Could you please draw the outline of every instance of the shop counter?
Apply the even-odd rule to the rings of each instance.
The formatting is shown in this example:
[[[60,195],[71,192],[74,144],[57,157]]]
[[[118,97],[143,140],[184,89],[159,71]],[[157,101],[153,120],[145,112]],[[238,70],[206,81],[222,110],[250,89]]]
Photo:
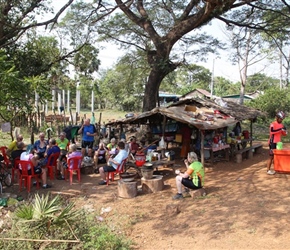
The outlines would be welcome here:
[[[275,149],[273,150],[274,154],[274,170],[278,172],[290,173],[290,149],[285,149],[279,150]]]

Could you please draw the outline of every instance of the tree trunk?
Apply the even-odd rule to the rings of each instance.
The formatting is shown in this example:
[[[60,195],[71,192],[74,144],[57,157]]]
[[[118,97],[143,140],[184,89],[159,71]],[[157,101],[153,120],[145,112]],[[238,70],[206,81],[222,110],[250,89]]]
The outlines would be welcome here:
[[[146,83],[144,96],[143,103],[143,112],[152,110],[152,109],[156,107],[156,104],[158,100],[158,95],[159,89],[161,82],[164,77],[161,78],[161,74],[157,71],[153,69],[152,69],[149,76],[147,83]]]
[[[162,81],[165,77],[165,76],[176,69],[178,65],[173,63],[169,61],[169,56],[164,49],[165,48],[161,48],[156,51],[152,57],[152,51],[148,51],[148,62],[151,66],[152,67],[146,84],[145,89],[143,101],[143,112],[149,111],[156,107],[158,101],[159,95],[159,88]]]

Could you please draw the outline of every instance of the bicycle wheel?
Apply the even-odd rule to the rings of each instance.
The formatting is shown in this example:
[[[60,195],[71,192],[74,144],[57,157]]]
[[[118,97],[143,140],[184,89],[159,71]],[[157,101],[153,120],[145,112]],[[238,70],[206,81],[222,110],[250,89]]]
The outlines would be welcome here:
[[[6,186],[8,187],[12,186],[12,181],[11,174],[10,173],[6,173],[3,177],[3,181]]]

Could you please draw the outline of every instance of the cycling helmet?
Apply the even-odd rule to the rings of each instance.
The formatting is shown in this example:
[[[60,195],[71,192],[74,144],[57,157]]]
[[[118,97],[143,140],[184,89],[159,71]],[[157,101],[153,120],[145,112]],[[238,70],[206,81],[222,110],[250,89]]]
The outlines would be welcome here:
[[[279,111],[276,113],[276,117],[282,119],[286,118],[285,117],[285,113],[283,111]]]

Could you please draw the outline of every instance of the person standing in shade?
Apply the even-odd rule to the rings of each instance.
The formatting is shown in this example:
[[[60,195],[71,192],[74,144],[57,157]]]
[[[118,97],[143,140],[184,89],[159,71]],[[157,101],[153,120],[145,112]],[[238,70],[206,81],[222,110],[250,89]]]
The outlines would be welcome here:
[[[88,147],[88,156],[91,157],[92,157],[92,150],[94,142],[94,139],[97,134],[97,132],[95,126],[90,123],[90,119],[86,119],[79,130],[78,129],[78,134],[82,134],[82,142],[81,147],[82,157],[84,157],[86,152],[86,148]]]
[[[283,111],[278,111],[276,114],[276,120],[270,124],[270,137],[268,142],[269,144],[269,158],[267,162],[267,174],[271,175],[275,174],[275,171],[271,169],[271,166],[273,162],[274,156],[273,149],[276,149],[277,143],[280,142],[281,142],[281,136],[285,136],[287,135],[287,131],[285,127],[282,123],[285,117],[285,115]]]
[[[183,198],[182,191],[182,185],[186,186],[185,187],[193,190],[202,188],[204,185],[205,171],[203,166],[201,162],[198,161],[198,158],[195,152],[189,152],[187,157],[188,158],[184,160],[187,170],[185,173],[179,173],[176,177],[176,182],[177,190],[178,190],[177,194],[172,197],[174,200],[181,199]]]

